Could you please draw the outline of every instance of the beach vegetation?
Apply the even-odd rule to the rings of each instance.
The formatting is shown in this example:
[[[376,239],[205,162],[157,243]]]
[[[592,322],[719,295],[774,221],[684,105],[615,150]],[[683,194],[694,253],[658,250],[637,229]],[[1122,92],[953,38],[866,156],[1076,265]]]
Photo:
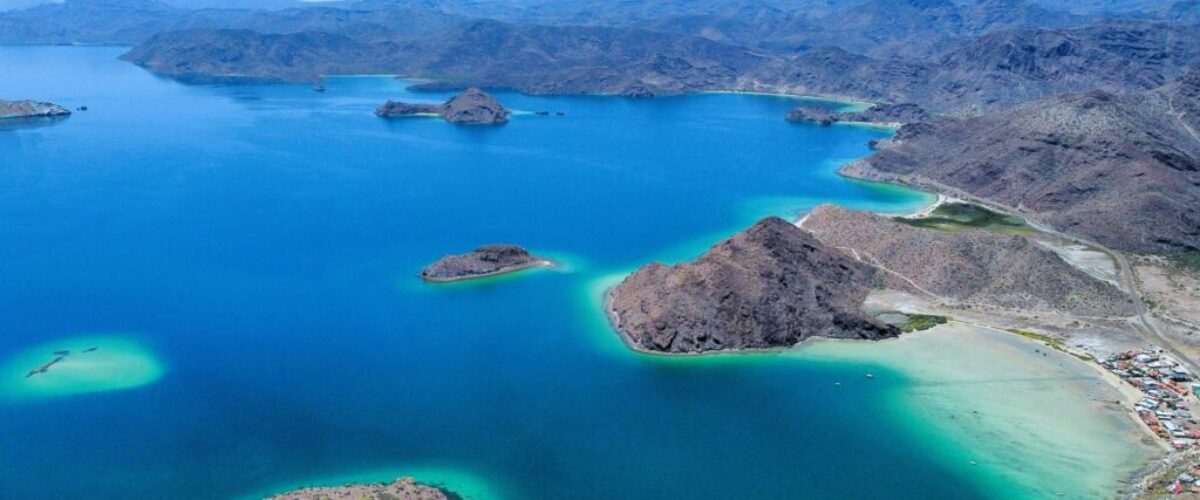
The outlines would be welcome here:
[[[948,322],[949,318],[945,316],[918,314],[908,315],[906,320],[897,326],[904,332],[908,333],[925,330]]]
[[[898,218],[897,221],[911,226],[955,232],[973,229],[979,229],[996,232],[1013,233],[1029,233],[1034,231],[1021,217],[996,212],[975,204],[953,202],[941,204],[925,217],[911,218]]]

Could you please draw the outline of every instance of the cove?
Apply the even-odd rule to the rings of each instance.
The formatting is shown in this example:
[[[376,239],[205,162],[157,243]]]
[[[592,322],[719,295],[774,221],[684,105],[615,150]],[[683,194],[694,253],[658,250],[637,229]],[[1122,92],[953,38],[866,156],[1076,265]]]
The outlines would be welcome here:
[[[886,364],[778,354],[667,360],[629,353],[596,317],[601,305],[589,298],[598,285],[652,260],[685,260],[765,215],[793,216],[822,201],[886,212],[911,211],[930,201],[928,194],[840,179],[835,166],[868,154],[867,143],[888,131],[785,123],[783,116],[797,101],[776,96],[711,94],[640,101],[593,96],[543,97],[497,92],[498,100],[517,111],[565,111],[563,117],[519,114],[504,128],[457,127],[434,120],[379,120],[371,111],[387,98],[439,102],[450,94],[409,94],[403,82],[386,77],[334,77],[320,95],[300,85],[187,85],[160,78],[116,59],[123,49],[104,47],[0,47],[0,95],[90,108],[52,125],[0,131],[0,359],[81,331],[137,331],[171,369],[157,381],[127,390],[0,403],[0,449],[22,451],[0,455],[0,485],[16,497],[247,498],[302,485],[419,474],[502,498],[974,498],[1007,495],[930,449],[954,442],[936,421],[914,432],[912,411],[894,396],[914,381]],[[416,271],[439,256],[494,242],[516,243],[569,265],[461,286],[429,287],[416,280]],[[861,379],[870,369],[878,380],[842,391],[834,382]]]

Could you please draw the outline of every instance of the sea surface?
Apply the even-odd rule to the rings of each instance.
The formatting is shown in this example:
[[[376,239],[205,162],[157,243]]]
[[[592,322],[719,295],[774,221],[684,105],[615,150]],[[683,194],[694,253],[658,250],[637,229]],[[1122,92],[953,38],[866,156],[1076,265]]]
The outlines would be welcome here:
[[[536,499],[639,498],[948,498],[1023,497],[1059,482],[1055,471],[1031,474],[999,489],[1007,462],[970,467],[952,459],[967,446],[955,429],[921,417],[921,401],[903,397],[918,381],[895,364],[789,353],[668,359],[631,353],[605,324],[598,298],[604,287],[646,262],[686,260],[766,215],[793,217],[824,202],[885,212],[910,212],[932,201],[928,194],[842,179],[835,167],[869,153],[868,141],[889,135],[884,129],[787,123],[782,116],[800,100],[779,96],[714,94],[644,100],[604,97],[538,97],[502,92],[496,97],[518,113],[506,127],[458,127],[435,119],[379,120],[371,111],[387,98],[439,102],[451,94],[407,93],[406,83],[386,76],[328,78],[325,94],[304,85],[189,85],[158,77],[116,58],[125,49],[109,47],[0,47],[0,98],[34,98],[87,109],[63,120],[0,122],[0,378],[0,498],[252,498],[296,487],[412,475],[476,498]],[[494,241],[516,243],[559,261],[562,266],[472,283],[429,285],[415,278],[423,264]],[[60,365],[31,378],[24,373],[60,349],[72,350]],[[1062,480],[1067,496],[1083,497],[1093,490]],[[1017,447],[1005,459],[1037,460]]]

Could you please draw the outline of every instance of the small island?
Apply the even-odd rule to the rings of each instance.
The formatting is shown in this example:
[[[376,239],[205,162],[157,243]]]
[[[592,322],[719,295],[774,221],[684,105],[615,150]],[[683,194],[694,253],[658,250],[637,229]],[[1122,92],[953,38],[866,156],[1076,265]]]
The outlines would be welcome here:
[[[468,253],[443,257],[424,268],[420,274],[422,279],[432,282],[448,282],[482,278],[504,274],[541,266],[553,266],[553,261],[535,256],[520,246],[508,244],[494,244],[480,247]]]
[[[304,488],[270,497],[271,500],[320,500],[345,498],[350,499],[373,500],[449,500],[458,496],[438,488],[418,483],[412,477],[404,477],[389,483],[344,485],[346,486]]]
[[[870,290],[880,282],[874,268],[833,247],[826,246],[809,233],[778,217],[770,217],[714,246],[694,262],[670,266],[654,263],[644,266],[613,289],[607,297],[609,315],[621,335],[633,349],[649,352],[682,354],[715,351],[789,347],[811,337],[875,340],[899,336],[899,328],[879,322],[861,309]]]
[[[413,116],[438,116],[449,123],[475,125],[498,125],[507,123],[510,112],[488,93],[476,88],[469,88],[440,105],[432,104],[408,103],[390,100],[376,109],[375,115],[385,118],[391,118]]]
[[[46,117],[63,116],[70,115],[71,111],[64,107],[56,104],[29,100],[9,101],[0,99],[0,119],[17,118]]]

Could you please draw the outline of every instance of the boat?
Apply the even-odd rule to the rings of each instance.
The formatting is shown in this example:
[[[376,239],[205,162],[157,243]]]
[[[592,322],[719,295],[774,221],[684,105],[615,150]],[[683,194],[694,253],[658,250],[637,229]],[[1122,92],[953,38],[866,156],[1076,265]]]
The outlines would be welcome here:
[[[313,91],[320,93],[324,93],[327,89],[321,84],[317,84],[313,87]]]

